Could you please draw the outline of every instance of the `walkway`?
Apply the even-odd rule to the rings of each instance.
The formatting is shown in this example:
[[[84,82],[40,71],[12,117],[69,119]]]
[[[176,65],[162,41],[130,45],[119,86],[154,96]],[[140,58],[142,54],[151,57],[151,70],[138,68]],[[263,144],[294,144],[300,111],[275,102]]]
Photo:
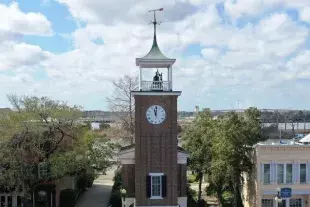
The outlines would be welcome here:
[[[76,207],[108,207],[110,195],[113,183],[114,171],[116,169],[112,169],[107,172],[107,175],[100,175],[100,177],[94,181],[94,185],[85,192],[80,198]]]

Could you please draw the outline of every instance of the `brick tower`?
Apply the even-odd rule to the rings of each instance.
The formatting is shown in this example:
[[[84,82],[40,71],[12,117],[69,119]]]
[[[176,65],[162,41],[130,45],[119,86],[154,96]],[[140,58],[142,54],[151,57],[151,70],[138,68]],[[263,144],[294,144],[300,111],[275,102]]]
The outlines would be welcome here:
[[[130,146],[123,148],[120,154],[120,159],[123,165],[122,175],[125,188],[129,189],[130,195],[134,197],[135,206],[140,207],[152,206],[160,207],[164,206],[169,207],[186,206],[186,166],[187,154],[178,145],[177,135],[178,131],[177,116],[177,99],[181,92],[172,90],[172,67],[176,60],[168,58],[162,54],[157,44],[156,27],[158,23],[155,16],[155,11],[163,11],[160,9],[151,11],[154,12],[154,34],[153,43],[151,49],[147,55],[141,58],[136,58],[136,64],[139,68],[140,73],[139,84],[139,91],[132,91],[131,93],[135,100],[135,143],[134,147]],[[144,75],[151,71],[156,73],[152,80],[144,80]],[[158,70],[162,70],[166,71],[166,76],[159,72]]]

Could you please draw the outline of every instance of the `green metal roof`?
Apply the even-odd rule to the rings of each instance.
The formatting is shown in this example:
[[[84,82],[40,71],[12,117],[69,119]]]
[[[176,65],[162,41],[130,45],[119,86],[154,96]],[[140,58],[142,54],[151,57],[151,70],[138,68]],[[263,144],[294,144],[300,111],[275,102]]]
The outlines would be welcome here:
[[[154,35],[153,43],[151,49],[147,55],[141,58],[142,59],[158,59],[162,60],[165,59],[169,59],[170,61],[170,58],[166,57],[160,50],[158,46],[156,36],[156,32]]]

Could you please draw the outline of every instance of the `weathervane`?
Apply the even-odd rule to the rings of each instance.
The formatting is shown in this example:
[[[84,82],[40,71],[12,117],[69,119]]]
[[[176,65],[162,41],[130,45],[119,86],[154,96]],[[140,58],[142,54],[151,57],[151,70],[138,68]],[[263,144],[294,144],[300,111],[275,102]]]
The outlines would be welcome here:
[[[163,8],[159,8],[161,9],[149,10],[149,12],[153,12],[154,14],[154,21],[149,22],[152,23],[154,26],[154,37],[156,40],[156,27],[157,23],[159,26],[161,22],[157,22],[156,19],[156,12],[159,11],[163,11]]]

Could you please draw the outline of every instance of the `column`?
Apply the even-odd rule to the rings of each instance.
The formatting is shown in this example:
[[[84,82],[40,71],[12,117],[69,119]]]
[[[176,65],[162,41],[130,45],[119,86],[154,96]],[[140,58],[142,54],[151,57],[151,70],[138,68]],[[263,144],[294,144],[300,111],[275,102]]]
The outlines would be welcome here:
[[[309,169],[310,171],[309,166],[309,159],[306,164],[306,182],[308,185],[310,180],[309,173]]]
[[[139,89],[141,92],[142,88],[142,69],[140,65],[139,67]]]
[[[290,207],[290,199],[288,198],[284,200],[286,200],[286,207]]]
[[[171,84],[170,86],[171,80],[170,72],[171,70],[170,65],[168,68],[167,66],[168,74],[168,88],[167,86],[168,90],[171,90]]]
[[[297,164],[297,172],[296,179],[296,183],[300,183],[300,161],[298,161]]]
[[[293,184],[297,183],[296,182],[296,165],[295,161],[293,161],[292,166],[292,174]]]
[[[172,87],[172,64],[170,67],[170,90],[174,89]]]

